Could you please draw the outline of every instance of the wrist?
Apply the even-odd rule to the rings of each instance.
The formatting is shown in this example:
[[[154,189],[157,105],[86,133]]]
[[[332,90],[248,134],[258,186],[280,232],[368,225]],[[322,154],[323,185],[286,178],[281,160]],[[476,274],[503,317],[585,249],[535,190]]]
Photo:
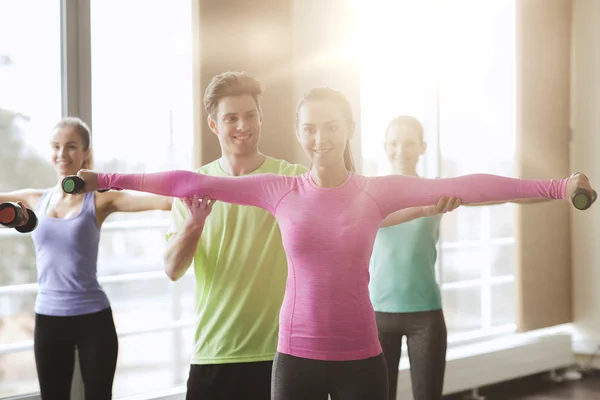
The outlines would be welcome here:
[[[191,235],[200,235],[203,229],[204,225],[204,221],[199,221],[195,219],[192,217],[188,217],[185,222],[184,224],[183,231]]]
[[[424,206],[420,208],[419,211],[422,217],[429,216],[431,216],[435,214],[435,212],[432,212],[432,207],[430,206]]]

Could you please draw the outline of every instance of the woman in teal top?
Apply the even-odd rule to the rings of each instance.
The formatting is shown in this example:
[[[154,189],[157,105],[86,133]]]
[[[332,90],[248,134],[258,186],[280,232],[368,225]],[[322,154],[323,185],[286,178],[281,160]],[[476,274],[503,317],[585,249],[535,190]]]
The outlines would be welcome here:
[[[436,246],[438,239],[442,214],[437,214],[397,225],[381,228],[376,238],[372,255],[370,269],[371,278],[369,287],[371,299],[376,315],[380,341],[386,361],[389,381],[389,400],[396,400],[398,369],[401,351],[402,336],[406,336],[411,370],[411,381],[414,400],[441,400],[446,363],[447,333],[442,307],[441,296],[434,269],[437,256]],[[394,174],[418,176],[416,169],[420,157],[426,150],[422,125],[416,118],[409,116],[399,116],[390,122],[386,130],[385,150]],[[458,199],[449,198],[442,213],[456,209]],[[526,204],[541,202],[547,200],[527,199],[512,202]],[[489,205],[500,203],[485,203]]]
[[[442,214],[379,229],[371,259],[370,295],[376,314],[380,341],[386,361],[389,378],[389,400],[396,400],[398,369],[401,351],[402,336],[406,336],[411,367],[411,377],[414,400],[441,400],[444,376],[447,341],[447,333],[442,307],[440,289],[437,283],[434,268],[437,255],[436,246]],[[391,121],[386,130],[385,150],[394,173],[417,176],[416,169],[419,159],[426,149],[421,122],[411,116],[400,116]]]

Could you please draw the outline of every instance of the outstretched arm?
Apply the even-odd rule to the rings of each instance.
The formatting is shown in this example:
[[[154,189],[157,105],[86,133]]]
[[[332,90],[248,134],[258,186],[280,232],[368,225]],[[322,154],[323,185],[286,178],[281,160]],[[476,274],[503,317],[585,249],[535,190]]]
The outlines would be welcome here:
[[[518,179],[486,174],[474,174],[455,178],[435,179],[428,179],[397,175],[371,178],[366,190],[377,203],[384,218],[393,212],[404,208],[431,205],[436,203],[441,196],[454,196],[460,198],[464,204],[536,198],[557,199],[569,199],[575,189],[582,188],[591,191],[591,187],[586,177],[581,174],[576,174],[567,179],[555,180],[532,180]]]
[[[460,199],[453,197],[448,198],[444,197],[440,198],[435,206],[430,206],[416,207],[403,209],[392,213],[385,218],[381,225],[382,228],[396,225],[408,222],[418,218],[435,216],[436,215],[452,211],[458,207],[461,203]]]
[[[545,203],[553,200],[554,199],[540,198],[528,198],[524,199],[515,199],[503,201],[497,201],[478,203],[474,203],[466,204],[466,206],[485,206],[498,205],[510,203],[522,205],[526,205],[535,204]]]
[[[43,190],[33,189],[24,189],[18,190],[12,192],[0,193],[0,203],[11,202],[22,202],[27,207],[32,209],[36,208],[38,200],[43,195]]]
[[[165,196],[179,198],[198,196],[208,196],[216,200],[234,204],[259,207],[273,213],[279,201],[288,191],[292,189],[295,181],[293,177],[282,176],[275,174],[261,174],[233,177],[218,177],[205,175],[189,171],[178,170],[154,173],[125,174],[113,173],[96,173],[91,171],[83,170],[78,173],[79,177],[85,181],[85,191],[90,191],[106,189],[126,189],[145,192]]]
[[[170,211],[172,206],[173,198],[154,195],[136,195],[120,192],[107,192],[98,194],[98,196],[103,202],[108,212],[138,212],[156,210]]]

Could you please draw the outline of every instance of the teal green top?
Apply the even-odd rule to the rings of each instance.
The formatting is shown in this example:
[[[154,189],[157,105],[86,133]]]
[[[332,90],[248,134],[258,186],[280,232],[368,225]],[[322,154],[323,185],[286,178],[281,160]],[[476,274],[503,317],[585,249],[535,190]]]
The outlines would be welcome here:
[[[405,223],[380,229],[376,238],[370,264],[370,282],[369,287],[371,300],[375,311],[399,313],[437,310],[442,308],[441,296],[439,286],[436,281],[435,266],[437,255],[436,245],[439,235],[441,215],[431,217],[421,218]]]

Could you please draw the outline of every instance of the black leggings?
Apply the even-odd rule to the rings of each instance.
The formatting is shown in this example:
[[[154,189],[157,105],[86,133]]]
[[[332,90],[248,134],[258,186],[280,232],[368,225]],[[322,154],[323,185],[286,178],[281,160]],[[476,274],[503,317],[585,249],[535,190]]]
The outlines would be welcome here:
[[[379,337],[387,365],[389,385],[389,400],[396,400],[398,372],[403,336],[407,337],[408,354],[410,362],[411,381],[414,400],[442,400],[442,395],[446,361],[447,339],[447,331],[442,309],[432,311],[408,313],[385,313],[377,312],[376,315]]]
[[[300,358],[277,352],[273,364],[271,400],[327,400],[329,393],[332,400],[387,400],[387,375],[385,361],[382,354],[378,356],[362,360],[350,361],[323,361]]]
[[[112,396],[112,388],[116,366],[118,347],[118,341],[111,309],[108,308],[96,313],[67,317],[59,317],[36,314],[36,320],[34,336],[34,349],[36,365],[42,400],[68,400],[70,397],[75,358],[75,349],[77,347],[86,400],[110,400]]]

